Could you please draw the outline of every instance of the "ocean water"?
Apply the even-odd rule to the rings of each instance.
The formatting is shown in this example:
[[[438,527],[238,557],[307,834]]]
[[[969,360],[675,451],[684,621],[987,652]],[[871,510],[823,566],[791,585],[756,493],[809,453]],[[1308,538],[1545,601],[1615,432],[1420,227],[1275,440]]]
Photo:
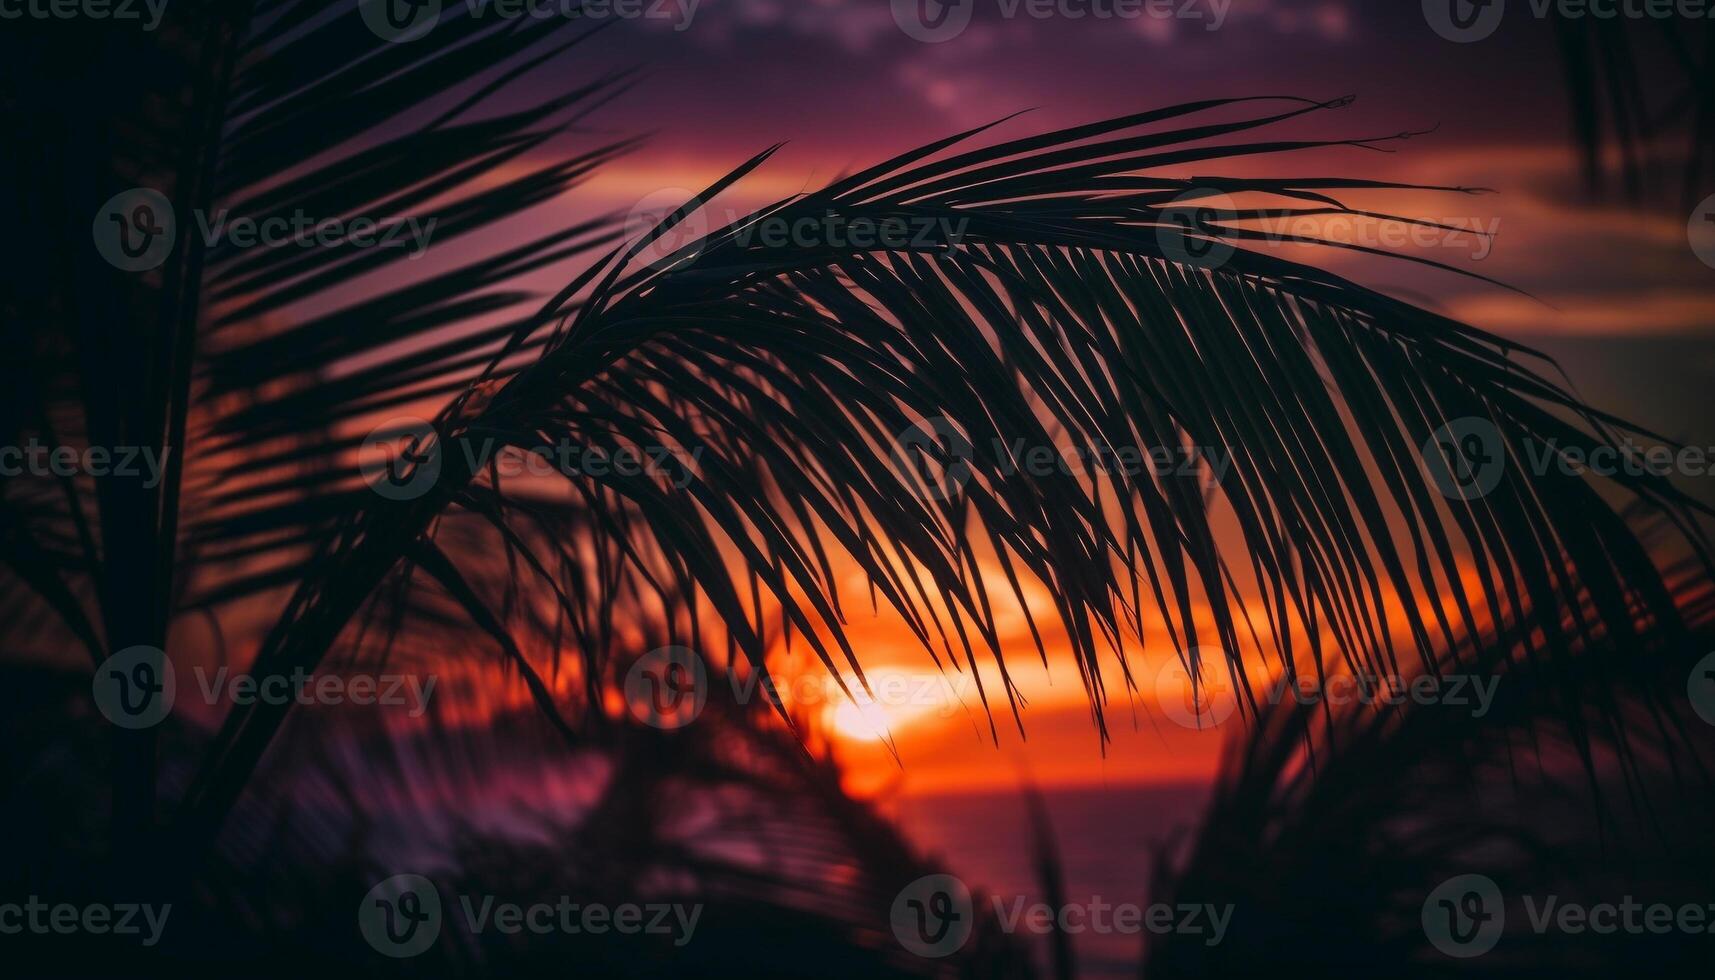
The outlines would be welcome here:
[[[1207,783],[1190,783],[1108,788],[1044,789],[1042,794],[1059,853],[1067,902],[1086,905],[1099,898],[1109,906],[1127,903],[1148,907],[1150,878],[1158,855],[1195,826],[1210,793]],[[1044,901],[1035,866],[1036,854],[1026,798],[1022,791],[903,797],[891,808],[909,838],[967,884],[980,901],[992,902],[998,895],[1009,911],[1020,896],[1029,904]],[[1085,932],[1072,937],[1078,977],[1090,980],[1137,977],[1146,935]],[[1050,976],[1048,939],[1021,930],[1016,934],[1029,948],[1041,975]]]

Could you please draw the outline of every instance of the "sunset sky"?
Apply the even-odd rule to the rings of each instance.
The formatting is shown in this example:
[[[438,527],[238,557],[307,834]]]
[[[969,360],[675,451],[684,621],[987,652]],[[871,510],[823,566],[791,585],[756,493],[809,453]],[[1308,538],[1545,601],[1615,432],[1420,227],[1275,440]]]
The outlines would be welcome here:
[[[662,21],[620,22],[537,71],[591,77],[608,70],[642,69],[636,85],[555,147],[649,132],[649,144],[527,219],[535,225],[671,209],[761,149],[786,140],[783,151],[713,206],[717,216],[766,204],[941,137],[1030,109],[996,134],[1007,138],[1187,100],[1260,95],[1357,96],[1354,106],[1271,131],[1264,138],[1348,138],[1420,133],[1385,152],[1340,148],[1216,165],[1222,174],[1318,175],[1494,189],[1488,196],[1381,191],[1347,204],[1496,232],[1492,243],[1468,235],[1406,251],[1511,284],[1527,295],[1425,267],[1324,249],[1302,256],[1363,282],[1535,346],[1560,359],[1581,396],[1694,444],[1715,445],[1706,395],[1715,364],[1715,274],[1689,248],[1684,206],[1666,199],[1644,209],[1585,195],[1571,144],[1561,70],[1548,28],[1516,16],[1486,43],[1454,45],[1432,32],[1416,3],[1350,3],[1337,0],[1236,0],[1221,31],[1206,31],[1201,22],[1002,19],[995,0],[979,0],[972,26],[949,43],[922,44],[900,31],[886,0],[703,0],[686,30]],[[1200,778],[1212,769],[1226,730],[1196,732],[1127,699],[1115,675],[1108,711],[1113,742],[1103,754],[1076,671],[1061,649],[1044,671],[1020,624],[1012,664],[1027,705],[1023,740],[1002,700],[995,704],[1000,746],[993,745],[975,688],[957,675],[934,691],[940,700],[875,709],[829,706],[827,717],[860,790],[896,785],[906,792],[1011,785],[1024,775],[1044,783],[1093,784]],[[872,675],[934,680],[935,666],[899,623],[886,618],[852,623],[853,640]],[[1150,650],[1136,666],[1145,693],[1172,651]],[[902,766],[869,730],[885,722]],[[567,281],[570,269],[542,275],[544,293]]]
[[[0,303],[17,332],[0,456],[0,533],[13,801],[0,864],[0,949],[58,974],[471,976],[930,977],[1444,976],[1452,963],[1606,976],[1623,964],[1701,962],[1715,794],[1715,114],[1715,0],[123,0],[0,0],[0,88],[18,152],[3,154],[21,238]]]
[[[1373,209],[1498,230],[1492,251],[1467,237],[1418,254],[1515,285],[1535,300],[1458,276],[1324,251],[1314,260],[1505,335],[1522,338],[1561,358],[1585,397],[1678,430],[1663,433],[1710,444],[1707,382],[1715,372],[1715,275],[1688,248],[1685,215],[1676,205],[1644,210],[1585,197],[1569,141],[1561,73],[1550,34],[1539,22],[1514,20],[1488,42],[1456,46],[1430,31],[1416,3],[1346,3],[1329,0],[1238,0],[1220,32],[1176,21],[1005,21],[980,2],[971,28],[950,43],[923,44],[904,35],[881,0],[706,0],[687,31],[622,23],[602,36],[597,64],[645,66],[645,79],[601,118],[621,133],[642,119],[655,133],[646,148],[573,194],[579,208],[629,210],[652,195],[687,197],[761,148],[786,139],[786,148],[722,203],[735,210],[783,197],[911,147],[1027,108],[1034,111],[1004,129],[1012,136],[1183,100],[1247,95],[1358,96],[1356,105],[1292,129],[1292,137],[1363,137],[1432,129],[1383,153],[1334,149],[1250,165],[1281,172],[1494,188],[1493,196],[1385,193],[1361,202]],[[1027,698],[1025,742],[1003,705],[997,709],[1001,744],[997,749],[968,679],[926,689],[942,701],[884,708],[902,766],[863,731],[879,710],[843,709],[835,725],[857,784],[899,783],[905,791],[1009,785],[1023,775],[1048,783],[1109,783],[1202,777],[1214,766],[1227,726],[1199,733],[1141,705],[1110,705],[1111,745],[1103,758],[1083,691],[1068,660],[1043,671],[1022,631],[1014,670]],[[932,662],[900,628],[885,620],[853,626],[867,668],[911,678],[936,676]],[[1156,651],[1145,659],[1145,685],[1170,652]]]

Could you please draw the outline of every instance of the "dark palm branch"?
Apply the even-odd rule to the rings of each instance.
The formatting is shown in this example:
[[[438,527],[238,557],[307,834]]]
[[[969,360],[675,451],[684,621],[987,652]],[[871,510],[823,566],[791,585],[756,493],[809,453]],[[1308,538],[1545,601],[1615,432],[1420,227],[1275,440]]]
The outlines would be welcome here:
[[[766,673],[755,596],[766,596],[830,670],[863,670],[842,629],[846,611],[828,551],[845,554],[867,574],[872,601],[892,607],[944,665],[975,671],[987,657],[1003,677],[997,696],[1016,709],[993,607],[1042,587],[1073,648],[1098,727],[1109,697],[1132,686],[1126,639],[1145,635],[1148,605],[1177,651],[1217,645],[1242,683],[1247,648],[1296,672],[1342,658],[1351,670],[1437,669],[1433,654],[1500,624],[1533,631],[1528,655],[1563,653],[1579,637],[1674,633],[1678,616],[1650,558],[1595,484],[1570,477],[1521,475],[1479,502],[1445,501],[1425,480],[1420,450],[1446,421],[1479,416],[1498,428],[1520,474],[1526,440],[1588,447],[1612,440],[1620,422],[1585,408],[1533,368],[1530,351],[1263,250],[1239,250],[1217,269],[1187,261],[1194,239],[1255,239],[1257,219],[1346,209],[1332,194],[1377,186],[1347,179],[1274,180],[1165,176],[1222,160],[1378,140],[1219,142],[1339,103],[1265,100],[1188,104],[954,154],[975,130],[770,207],[651,262],[642,261],[674,227],[768,158],[756,156],[647,235],[596,264],[492,350],[489,369],[435,420],[442,472],[436,493],[414,502],[366,507],[309,575],[256,660],[261,674],[312,666],[402,560],[462,600],[513,661],[518,650],[433,538],[434,523],[449,505],[485,517],[504,533],[519,489],[469,466],[459,441],[487,437],[522,450],[563,443],[604,448],[666,446],[697,464],[674,474],[575,476],[570,491],[605,532],[665,556],[673,576],[657,588],[693,594],[715,611],[754,671]],[[996,448],[1014,445],[1183,446],[1232,462],[1211,500],[1194,479],[1110,472],[1088,476],[1016,473]],[[963,234],[894,250],[758,245],[756,223],[827,219],[944,219]],[[284,713],[261,706],[234,712],[187,806],[194,838],[228,807]],[[926,493],[917,467],[900,465],[900,435],[932,421],[944,444],[914,448],[970,476],[954,494]],[[1670,514],[1696,542],[1687,500],[1662,481],[1623,477],[1621,489]],[[549,569],[579,569],[583,601],[601,602],[574,550],[558,546],[524,565],[553,583]],[[1193,677],[1215,667],[1190,654]],[[1250,592],[1268,627],[1251,620]]]
[[[495,111],[495,99],[515,94],[519,79],[591,33],[575,20],[473,20],[452,9],[433,35],[406,46],[379,43],[348,4],[301,0],[173,4],[154,35],[122,22],[20,21],[5,33],[2,84],[10,142],[5,169],[19,218],[39,239],[7,272],[5,320],[18,357],[7,366],[7,441],[143,448],[168,461],[163,481],[17,478],[6,480],[3,541],[7,567],[97,661],[134,643],[166,647],[169,622],[204,593],[247,594],[264,584],[297,581],[280,555],[299,555],[325,537],[355,501],[317,492],[339,446],[334,427],[345,409],[378,401],[457,370],[457,350],[481,342],[481,334],[423,345],[433,332],[513,316],[523,296],[512,279],[613,240],[599,226],[570,227],[512,249],[469,243],[478,234],[563,192],[629,143],[558,153],[550,164],[529,164],[617,89],[617,80],[563,83],[513,111]],[[438,217],[434,253],[418,270],[404,249],[233,249],[205,242],[196,225],[223,211],[227,223],[306,214],[315,219]],[[179,242],[160,271],[134,276],[109,268],[90,246],[90,219],[108,197],[139,185],[159,190],[174,204]],[[116,827],[144,834],[155,810],[153,734],[143,731],[115,735]],[[257,507],[258,488],[244,473],[271,455],[294,469],[292,499]],[[251,405],[276,402],[286,424],[257,421]],[[364,357],[371,372],[332,378],[328,372]],[[456,248],[459,262],[429,266]]]
[[[1715,141],[1715,29],[1707,19],[1653,18],[1641,24],[1623,18],[1557,18],[1555,24],[1566,76],[1573,127],[1581,152],[1585,181],[1593,190],[1617,182],[1631,199],[1638,199],[1651,187],[1672,187],[1676,181],[1685,206],[1690,206],[1707,194],[1715,174],[1715,159],[1710,150]],[[1677,175],[1651,165],[1657,160],[1680,170]]]
[[[1646,662],[1664,687],[1683,689],[1688,670],[1710,644],[1709,581],[1701,569],[1687,568],[1670,575],[1697,643],[1665,645],[1651,637],[1635,648],[1597,639],[1555,663],[1521,661],[1519,633],[1499,632],[1459,658],[1498,677],[1493,703],[1480,713],[1466,706],[1409,704],[1381,712],[1316,703],[1276,705],[1228,752],[1208,811],[1180,855],[1163,854],[1151,893],[1154,900],[1232,902],[1234,930],[1217,949],[1167,936],[1150,943],[1143,976],[1350,975],[1377,972],[1415,977],[1490,975],[1603,976],[1650,966],[1672,976],[1699,959],[1703,935],[1536,934],[1519,904],[1521,895],[1597,904],[1624,893],[1649,902],[1701,903],[1715,859],[1701,816],[1710,807],[1710,729],[1694,719],[1682,727],[1655,713],[1647,699],[1619,694],[1624,725],[1606,728],[1596,710],[1573,722],[1542,694],[1566,683],[1556,675],[1613,661]],[[1484,874],[1511,900],[1499,946],[1479,958],[1456,959],[1431,946],[1424,925],[1425,898],[1450,877]]]

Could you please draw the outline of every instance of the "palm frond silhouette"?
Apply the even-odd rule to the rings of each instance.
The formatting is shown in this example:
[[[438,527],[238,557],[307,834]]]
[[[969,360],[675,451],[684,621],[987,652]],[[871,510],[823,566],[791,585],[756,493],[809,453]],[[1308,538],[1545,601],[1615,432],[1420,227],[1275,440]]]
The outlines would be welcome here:
[[[1618,660],[1629,672],[1656,673],[1656,690],[1683,689],[1690,665],[1710,647],[1709,580],[1690,566],[1670,575],[1697,643],[1620,645],[1599,636],[1558,660],[1532,664],[1519,658],[1521,634],[1498,632],[1464,655],[1465,663],[1500,677],[1491,709],[1408,703],[1385,712],[1315,703],[1271,705],[1247,736],[1231,745],[1208,812],[1179,855],[1162,853],[1152,895],[1184,902],[1207,898],[1234,903],[1234,934],[1216,950],[1171,935],[1152,942],[1143,964],[1146,977],[1243,976],[1270,969],[1303,975],[1379,970],[1414,977],[1501,975],[1605,976],[1626,968],[1650,967],[1668,975],[1687,975],[1705,937],[1691,931],[1668,935],[1628,927],[1603,933],[1533,929],[1530,906],[1628,901],[1701,907],[1715,856],[1698,814],[1709,808],[1711,729],[1694,719],[1684,726],[1655,715],[1649,698],[1623,693],[1615,720],[1594,712],[1574,722],[1548,693],[1569,683],[1555,676]],[[1436,936],[1469,943],[1474,937],[1429,928],[1448,913],[1434,901],[1438,884],[1479,874],[1499,888],[1497,936],[1474,956],[1434,944]]]
[[[1569,395],[1534,352],[1260,246],[1259,223],[1296,215],[1361,214],[1336,196],[1391,186],[1361,179],[1205,176],[1225,164],[1336,147],[1378,148],[1404,136],[1299,140],[1273,131],[1348,100],[1209,99],[992,144],[988,126],[911,151],[673,246],[687,219],[769,160],[768,150],[745,162],[636,241],[599,220],[496,246],[480,233],[563,193],[634,145],[624,139],[535,163],[624,82],[566,83],[518,107],[519,86],[585,36],[565,23],[452,15],[418,43],[382,45],[345,6],[281,1],[182,5],[156,38],[22,36],[11,63],[65,83],[20,112],[19,207],[51,240],[15,268],[7,313],[33,363],[13,368],[9,435],[153,448],[169,460],[163,482],[7,481],[7,567],[100,660],[134,643],[169,647],[169,626],[261,595],[284,602],[246,669],[260,680],[318,668],[367,609],[397,625],[390,583],[434,582],[525,678],[568,740],[580,734],[469,570],[472,556],[439,533],[452,514],[488,524],[526,588],[560,608],[587,678],[601,678],[606,612],[622,589],[708,608],[753,670],[765,675],[762,606],[773,606],[830,671],[864,674],[832,563],[841,556],[945,667],[993,663],[1004,682],[983,704],[1020,714],[996,626],[997,607],[1043,593],[1070,640],[1098,731],[1109,699],[1136,686],[1126,649],[1152,613],[1196,682],[1221,669],[1248,691],[1246,650],[1295,672],[1339,662],[1356,671],[1442,670],[1437,654],[1499,627],[1528,637],[1518,656],[1562,658],[1581,641],[1681,634],[1676,604],[1611,494],[1663,513],[1702,556],[1691,500],[1656,476],[1619,474],[1612,483],[1525,467],[1527,446],[1614,447],[1631,427]],[[102,200],[141,183],[156,187],[188,214],[441,216],[430,273],[385,250],[232,251],[185,232],[160,271],[135,277],[106,266],[87,242]],[[175,841],[192,852],[212,842],[292,708],[290,703],[233,706],[174,812]],[[526,451],[564,443],[605,449],[664,447],[696,464],[644,475],[575,473],[558,495],[508,482],[455,449],[475,438]],[[372,422],[430,399],[442,406],[414,452],[440,466],[433,491],[410,501],[372,494],[350,461]],[[1480,499],[1438,493],[1424,457],[1448,425],[1474,419],[1493,432],[1508,477]],[[1003,447],[1065,444],[1111,456],[1144,446],[1181,449],[1196,465],[1173,472],[1022,472]],[[115,828],[147,841],[158,806],[151,733],[115,735]],[[938,233],[900,246],[770,245],[755,226],[915,222]],[[528,275],[583,258],[588,264],[544,303],[521,285]],[[1579,695],[1612,712],[1623,662]]]
[[[1715,131],[1715,95],[1711,95],[1711,76],[1715,71],[1715,29],[1707,19],[1654,16],[1642,19],[1556,17],[1554,25],[1563,61],[1570,113],[1587,186],[1596,191],[1617,183],[1631,200],[1638,200],[1654,189],[1677,187],[1686,207],[1703,198],[1715,173],[1715,159],[1708,151]]]

